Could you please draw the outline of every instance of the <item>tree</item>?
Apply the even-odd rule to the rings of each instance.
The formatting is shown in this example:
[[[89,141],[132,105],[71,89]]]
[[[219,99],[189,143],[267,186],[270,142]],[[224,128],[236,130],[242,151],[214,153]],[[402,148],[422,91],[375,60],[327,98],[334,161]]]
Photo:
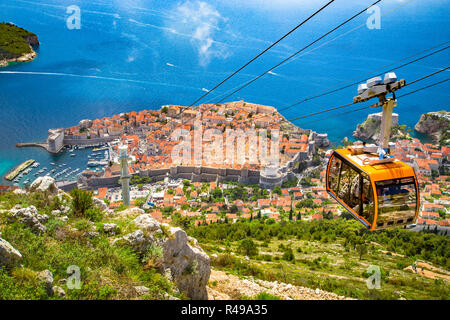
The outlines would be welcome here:
[[[324,216],[324,219],[332,220],[333,219],[333,215],[331,211],[326,211],[328,212],[324,213],[323,218]]]
[[[292,200],[291,203],[289,215],[289,220],[292,221],[293,219],[293,211]]]
[[[229,208],[229,212],[232,213],[237,213],[239,211],[237,205],[235,204],[231,205]]]
[[[245,239],[240,242],[239,249],[241,253],[250,257],[252,256],[256,256],[258,253],[258,249],[255,243],[250,239]]]
[[[366,243],[361,243],[356,246],[357,251],[359,255],[359,260],[362,260],[362,256],[368,252],[368,248]]]
[[[135,200],[134,205],[138,207],[142,206],[145,202],[145,198],[139,198]]]
[[[222,190],[218,187],[217,187],[213,190],[212,195],[215,199],[220,199],[223,195]]]
[[[298,163],[298,172],[300,173],[302,172],[308,167],[307,162],[303,161],[299,162]]]
[[[281,187],[280,186],[276,186],[273,190],[273,193],[280,195],[281,195]]]
[[[295,258],[295,256],[293,252],[292,248],[288,247],[289,248],[286,248],[283,254],[282,259],[288,261],[293,261]]]
[[[183,185],[186,187],[190,187],[191,185],[191,184],[189,180],[183,180]]]
[[[261,219],[261,210],[258,210],[257,215],[256,219],[257,217],[257,219]]]
[[[438,178],[439,176],[439,171],[435,170],[432,170],[432,178]]]
[[[312,163],[313,166],[318,166],[321,162],[321,158],[319,154],[317,153],[315,154],[314,154],[313,158],[311,163]]]

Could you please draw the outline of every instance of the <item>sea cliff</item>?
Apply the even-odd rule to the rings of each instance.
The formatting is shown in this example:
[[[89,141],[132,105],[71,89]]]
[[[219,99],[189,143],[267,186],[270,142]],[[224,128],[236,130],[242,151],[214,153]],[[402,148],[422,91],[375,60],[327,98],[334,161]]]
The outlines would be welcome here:
[[[380,113],[373,114],[369,114],[367,119],[361,124],[358,124],[356,129],[353,133],[353,136],[364,141],[378,141],[380,137],[381,120],[382,114]],[[406,125],[398,125],[398,114],[393,113],[392,119],[391,140],[395,141],[396,140],[405,138],[407,139],[411,138],[408,131],[409,131],[406,127]]]
[[[425,113],[421,115],[420,119],[415,126],[415,130],[421,133],[429,135],[433,140],[436,143],[443,145],[448,145],[450,142],[450,112],[444,111],[437,112],[433,112]]]

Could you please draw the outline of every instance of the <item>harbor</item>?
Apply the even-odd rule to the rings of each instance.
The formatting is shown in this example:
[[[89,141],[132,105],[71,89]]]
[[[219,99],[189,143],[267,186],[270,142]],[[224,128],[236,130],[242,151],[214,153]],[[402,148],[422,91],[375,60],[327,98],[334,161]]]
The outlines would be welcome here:
[[[29,185],[36,179],[40,177],[47,176],[54,178],[57,181],[76,181],[78,177],[82,172],[87,170],[97,172],[101,172],[109,164],[110,158],[110,148],[108,144],[103,145],[87,146],[66,146],[62,148],[58,154],[51,154],[40,152],[34,152],[33,158],[22,163],[6,175],[4,179],[7,183],[17,187],[25,187]]]

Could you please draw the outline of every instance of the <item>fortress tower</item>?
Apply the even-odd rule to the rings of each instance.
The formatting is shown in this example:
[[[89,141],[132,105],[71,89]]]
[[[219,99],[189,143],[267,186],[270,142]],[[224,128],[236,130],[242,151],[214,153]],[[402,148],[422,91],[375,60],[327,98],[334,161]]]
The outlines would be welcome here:
[[[120,145],[119,148],[120,153],[119,157],[119,161],[121,168],[121,176],[120,180],[122,185],[122,195],[123,203],[126,207],[130,205],[130,194],[129,185],[130,177],[128,169],[128,162],[130,159],[127,154],[127,145]]]

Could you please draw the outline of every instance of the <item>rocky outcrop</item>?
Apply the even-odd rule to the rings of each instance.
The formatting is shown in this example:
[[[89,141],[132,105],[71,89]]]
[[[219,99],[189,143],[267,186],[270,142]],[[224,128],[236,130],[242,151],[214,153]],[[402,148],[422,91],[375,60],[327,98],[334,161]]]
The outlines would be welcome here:
[[[381,121],[373,120],[375,119],[369,119],[369,118],[362,123],[363,124],[358,124],[356,129],[353,133],[353,136],[359,139],[366,141],[377,141],[379,138]]]
[[[31,229],[34,233],[39,234],[45,232],[46,230],[44,223],[46,223],[49,217],[45,214],[43,215],[39,214],[35,206],[31,206],[26,208],[22,208],[18,205],[10,210],[12,220],[22,223],[27,227]]]
[[[0,239],[0,266],[8,268],[12,268],[18,265],[18,264],[22,258],[22,257],[21,253],[17,250],[7,241],[1,238]]]
[[[207,295],[206,286],[209,279],[210,271],[210,260],[206,253],[200,248],[196,240],[187,236],[186,232],[179,228],[172,227],[166,224],[161,224],[155,220],[148,214],[141,214],[132,221],[132,224],[139,229],[122,237],[114,240],[115,245],[126,245],[130,246],[135,250],[143,254],[152,246],[161,246],[163,253],[160,269],[171,280],[177,285],[178,289],[186,294],[189,298],[197,300],[207,299]]]
[[[104,211],[108,209],[108,207],[104,201],[95,197],[93,197],[94,206],[95,204],[100,210]]]
[[[103,230],[106,234],[113,235],[117,234],[119,232],[119,228],[116,224],[112,223],[105,223],[103,226]]]
[[[182,229],[178,228],[170,227],[168,231],[169,237],[162,245],[164,252],[164,266],[170,269],[173,280],[177,285],[180,291],[185,292],[189,298],[199,300],[206,300],[208,297],[206,287],[210,274],[210,260],[207,254],[194,242],[189,243],[187,234]]]
[[[32,47],[36,47],[40,45],[40,43],[37,36],[35,35],[29,35],[24,38],[27,43]]]
[[[142,214],[132,221],[137,227],[145,231],[149,232],[153,232],[161,230],[160,225],[156,220],[152,218],[150,214]]]
[[[49,270],[45,270],[38,273],[37,277],[41,283],[43,283],[45,289],[48,295],[51,296],[53,295],[53,275]]]
[[[425,113],[421,115],[420,119],[417,123],[414,128],[418,132],[429,135],[435,143],[440,143],[446,145],[450,144],[450,112],[440,111],[436,112]]]
[[[378,142],[380,138],[381,125],[382,113],[375,113],[373,114],[369,114],[366,120],[362,124],[358,124],[356,129],[353,133],[353,136],[364,141]],[[393,113],[391,127],[391,140],[395,141],[396,139],[410,138],[406,125],[398,125],[398,114]]]
[[[35,180],[33,182],[30,187],[30,191],[38,191],[43,192],[48,191],[51,193],[57,193],[58,189],[55,183],[55,179],[52,178],[48,176],[42,176],[44,177],[39,177]]]

